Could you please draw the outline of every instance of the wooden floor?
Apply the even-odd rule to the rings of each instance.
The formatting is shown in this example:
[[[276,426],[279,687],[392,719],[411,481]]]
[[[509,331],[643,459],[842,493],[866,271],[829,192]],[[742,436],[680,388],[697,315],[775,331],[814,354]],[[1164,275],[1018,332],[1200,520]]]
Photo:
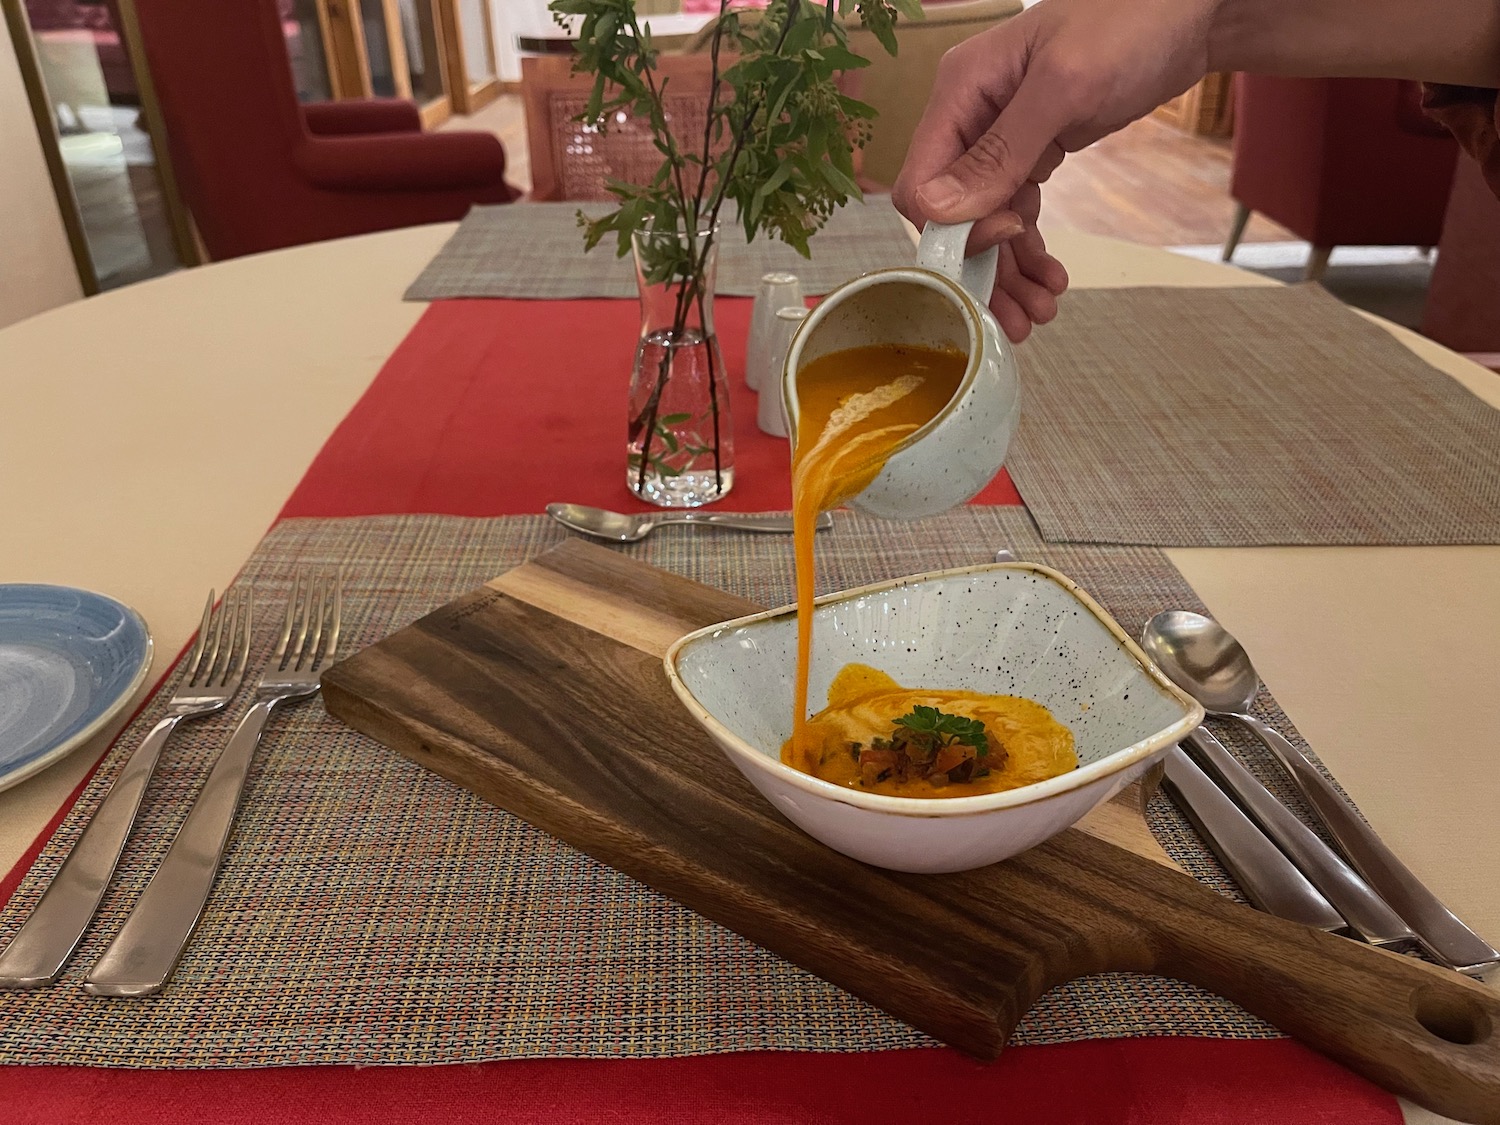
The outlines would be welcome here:
[[[1159,120],[1147,117],[1084,151],[1071,155],[1043,189],[1045,224],[1065,226],[1145,244],[1163,246],[1223,243],[1235,209],[1228,193],[1230,154],[1228,142],[1188,135]],[[506,146],[508,177],[517,187],[530,190],[530,180],[524,116],[520,96],[508,93],[473,116],[452,118],[441,127],[445,130],[481,129],[495,133]],[[1245,241],[1283,241],[1295,237],[1271,221],[1255,216],[1245,232]]]
[[[1071,154],[1042,190],[1045,222],[1150,245],[1167,246],[1222,243],[1226,239],[1235,209],[1228,190],[1231,164],[1230,142],[1186,134],[1157,119],[1148,116],[1081,152]],[[1274,222],[1254,215],[1243,237],[1244,241],[1295,241],[1295,236]]]

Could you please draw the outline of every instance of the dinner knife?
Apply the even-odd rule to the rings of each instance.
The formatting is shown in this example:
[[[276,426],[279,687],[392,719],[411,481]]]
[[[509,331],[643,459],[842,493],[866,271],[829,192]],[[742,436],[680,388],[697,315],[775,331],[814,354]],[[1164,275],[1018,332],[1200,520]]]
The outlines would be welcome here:
[[[1180,747],[1172,747],[1164,759],[1164,786],[1253,904],[1270,914],[1332,933],[1347,931],[1347,921],[1242,810]]]
[[[1417,935],[1363,879],[1235,758],[1214,735],[1201,727],[1188,736],[1187,741],[1249,813],[1322,894],[1347,919],[1354,932],[1371,944],[1403,953],[1417,946]]]

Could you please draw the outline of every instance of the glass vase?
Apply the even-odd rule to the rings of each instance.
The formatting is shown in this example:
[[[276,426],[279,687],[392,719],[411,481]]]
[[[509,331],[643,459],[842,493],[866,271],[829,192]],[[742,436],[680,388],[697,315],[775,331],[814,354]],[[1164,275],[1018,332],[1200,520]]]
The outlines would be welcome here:
[[[627,484],[633,495],[661,507],[695,507],[719,500],[730,492],[734,478],[733,430],[727,376],[713,324],[713,297],[718,245],[703,231],[690,241],[682,233],[641,230],[633,234],[633,249],[641,312],[641,329],[629,390],[627,444]]]

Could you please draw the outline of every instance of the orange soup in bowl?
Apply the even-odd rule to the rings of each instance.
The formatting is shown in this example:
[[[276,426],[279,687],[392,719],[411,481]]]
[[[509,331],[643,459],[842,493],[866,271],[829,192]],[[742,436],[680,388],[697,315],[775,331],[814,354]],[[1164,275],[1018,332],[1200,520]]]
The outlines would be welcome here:
[[[874,668],[850,664],[832,684],[827,708],[811,719],[807,715],[814,593],[815,524],[818,513],[838,506],[868,486],[902,442],[941,413],[957,392],[969,362],[964,352],[903,345],[872,345],[828,353],[796,373],[800,409],[792,476],[798,619],[798,639],[793,732],[780,752],[783,763],[828,781],[890,795],[921,797],[964,796],[998,791],[1041,780],[1077,767],[1070,732],[1037,703],[1011,696],[988,696],[971,692],[904,688]]]

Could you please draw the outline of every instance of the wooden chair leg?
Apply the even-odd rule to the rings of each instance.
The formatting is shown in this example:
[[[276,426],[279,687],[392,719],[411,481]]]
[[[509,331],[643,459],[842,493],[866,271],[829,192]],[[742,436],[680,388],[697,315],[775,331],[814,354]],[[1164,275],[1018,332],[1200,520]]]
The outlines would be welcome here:
[[[1235,215],[1230,232],[1224,246],[1221,261],[1229,262],[1242,237],[1252,213],[1250,209],[1244,205],[1237,203]]]
[[[1330,246],[1313,246],[1304,274],[1304,281],[1311,282],[1320,281],[1326,272],[1331,254],[1334,248]]]

